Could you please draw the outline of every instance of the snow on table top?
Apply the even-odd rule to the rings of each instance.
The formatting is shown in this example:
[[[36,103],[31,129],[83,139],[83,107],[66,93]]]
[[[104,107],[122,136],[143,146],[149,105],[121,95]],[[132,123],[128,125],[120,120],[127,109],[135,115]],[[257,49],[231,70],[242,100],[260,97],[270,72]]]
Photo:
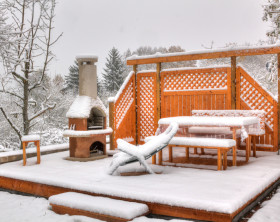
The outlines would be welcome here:
[[[256,117],[223,117],[195,116],[181,116],[179,117],[172,117],[164,118],[160,119],[158,123],[161,124],[169,124],[172,122],[176,122],[181,126],[208,126],[238,126],[240,127],[249,125],[254,124],[258,124],[259,122],[258,118]]]
[[[96,197],[80,193],[70,192],[60,194],[49,197],[49,201],[51,204],[60,205],[72,208],[77,209],[83,210],[100,214],[123,218],[128,219],[132,219],[136,217],[140,216],[148,212],[148,205],[144,204],[113,199],[108,198],[104,197]]]
[[[88,137],[94,135],[105,134],[109,134],[113,132],[112,128],[108,127],[109,128],[98,130],[90,130],[86,131],[70,130],[66,130],[63,132],[63,136],[66,137]]]
[[[22,135],[21,141],[31,141],[40,140],[40,135],[24,135],[23,137]]]
[[[184,207],[226,213],[232,213],[265,189],[269,185],[280,177],[280,157],[274,153],[270,153],[258,152],[258,158],[250,158],[249,163],[243,166],[234,167],[230,167],[225,171],[214,171],[202,169],[183,168],[163,166],[154,166],[162,169],[162,174],[125,177],[107,175],[107,166],[110,165],[112,158],[107,158],[100,160],[89,162],[73,162],[62,159],[69,156],[69,151],[42,156],[42,160],[40,165],[33,165],[32,161],[36,162],[36,158],[30,158],[26,167],[22,167],[22,161],[12,162],[0,165],[0,176],[8,177],[73,189],[100,194],[118,196],[122,198],[128,198],[132,199]],[[138,162],[127,166],[133,168],[141,168]],[[164,150],[163,160],[168,159],[168,150]],[[174,156],[180,150],[174,149]],[[149,158],[148,162],[152,163]]]
[[[70,108],[66,114],[66,117],[69,118],[89,118],[91,110],[93,107],[97,107],[98,108],[104,112],[104,114],[107,114],[107,112],[106,108],[98,96],[96,99],[94,99],[88,96],[77,96],[76,98],[70,107]]]
[[[277,192],[270,200],[266,201],[261,204],[261,208],[253,215],[249,221],[250,222],[262,222],[266,221],[273,222],[279,222],[280,220],[279,210],[280,208],[280,188],[278,188]]]
[[[183,145],[196,146],[215,147],[232,147],[236,145],[236,141],[232,139],[223,139],[209,138],[205,138],[187,137],[173,137],[169,143],[175,145]]]

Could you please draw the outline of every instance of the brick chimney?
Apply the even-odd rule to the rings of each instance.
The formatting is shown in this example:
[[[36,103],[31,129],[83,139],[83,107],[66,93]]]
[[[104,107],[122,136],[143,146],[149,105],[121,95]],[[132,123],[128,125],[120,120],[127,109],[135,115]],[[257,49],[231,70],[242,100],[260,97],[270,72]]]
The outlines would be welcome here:
[[[94,99],[98,98],[97,97],[97,69],[95,64],[98,60],[98,56],[80,55],[82,56],[77,56],[76,59],[78,61],[79,69],[79,95],[82,96],[88,96]]]

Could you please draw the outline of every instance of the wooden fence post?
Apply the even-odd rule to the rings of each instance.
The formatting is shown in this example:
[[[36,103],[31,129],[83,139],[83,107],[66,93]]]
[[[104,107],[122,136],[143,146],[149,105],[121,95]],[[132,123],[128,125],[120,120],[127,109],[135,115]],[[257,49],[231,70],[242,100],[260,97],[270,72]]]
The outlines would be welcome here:
[[[160,81],[161,83],[160,77],[161,67],[161,63],[157,63],[156,74],[156,110],[157,112],[156,125],[158,128],[158,122],[161,117],[161,109],[160,98],[161,94]],[[156,156],[155,154],[152,158],[152,164],[156,164]],[[163,151],[160,151],[159,156],[162,156],[161,152]]]
[[[278,156],[279,154],[280,138],[280,133],[279,135],[280,131],[280,100],[279,102],[280,98],[280,55],[278,52],[277,57],[277,68],[278,74],[277,78],[278,82],[277,81],[278,85],[278,93],[277,112],[277,116],[278,132]]]
[[[231,59],[231,109],[236,109],[236,56],[232,56]]]
[[[116,102],[112,101],[109,101],[109,125],[112,129],[113,131],[111,135],[110,136],[110,150],[114,150],[115,146],[114,148],[114,131],[115,133],[114,126],[114,103]]]
[[[138,69],[137,65],[133,65],[133,69],[135,76],[135,141],[136,139],[135,143],[137,146],[138,142],[138,127],[137,114],[138,110],[137,105],[137,67]]]

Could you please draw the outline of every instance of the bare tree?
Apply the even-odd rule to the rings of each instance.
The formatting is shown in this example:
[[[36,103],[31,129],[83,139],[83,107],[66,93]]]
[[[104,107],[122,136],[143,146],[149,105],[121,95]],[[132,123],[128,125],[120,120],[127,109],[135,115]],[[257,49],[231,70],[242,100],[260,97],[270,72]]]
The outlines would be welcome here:
[[[54,38],[52,34],[54,28],[54,24],[56,0],[6,0],[1,3],[7,14],[8,20],[13,28],[14,40],[9,46],[9,50],[2,54],[2,61],[5,72],[2,76],[1,80],[0,93],[11,97],[17,113],[21,113],[17,117],[11,116],[11,111],[1,106],[0,109],[4,117],[18,136],[27,135],[32,127],[38,123],[37,118],[49,110],[55,108],[55,103],[51,101],[51,95],[44,88],[44,80],[47,75],[49,64],[53,60],[54,55],[51,50],[52,47],[62,35],[62,34]],[[40,97],[35,95],[40,89]]]

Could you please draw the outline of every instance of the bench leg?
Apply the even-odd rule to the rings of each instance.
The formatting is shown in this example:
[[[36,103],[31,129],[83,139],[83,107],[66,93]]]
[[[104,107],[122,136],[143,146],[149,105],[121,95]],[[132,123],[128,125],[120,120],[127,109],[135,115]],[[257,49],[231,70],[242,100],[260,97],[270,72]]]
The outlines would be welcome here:
[[[256,136],[252,136],[253,146],[253,157],[256,157]]]
[[[41,160],[40,155],[40,143],[38,140],[35,145],[36,145],[37,149],[37,164],[40,164]]]
[[[250,137],[249,135],[246,139],[246,162],[250,161],[249,160],[250,154]]]
[[[159,165],[162,165],[162,157],[163,153],[162,155],[162,150],[160,150],[159,153]]]
[[[187,147],[185,148],[186,152],[186,161],[190,160],[189,159],[189,147]]]
[[[223,154],[223,170],[226,170],[227,168],[227,151],[224,151]]]
[[[220,171],[221,169],[221,149],[218,149],[217,162],[217,170]]]
[[[173,162],[173,151],[172,146],[169,145],[168,147],[169,149],[169,162]]]
[[[205,148],[201,148],[201,154],[204,155],[205,154],[204,149]]]
[[[152,164],[156,164],[156,154],[152,156]]]
[[[26,146],[29,144],[25,142],[22,143],[23,149],[23,166],[27,165],[26,164]]]

